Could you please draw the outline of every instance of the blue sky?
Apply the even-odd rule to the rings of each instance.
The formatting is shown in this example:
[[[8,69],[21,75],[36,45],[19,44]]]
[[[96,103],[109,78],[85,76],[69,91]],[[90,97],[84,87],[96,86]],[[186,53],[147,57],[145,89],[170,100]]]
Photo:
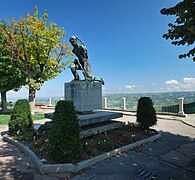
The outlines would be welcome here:
[[[194,71],[195,65],[192,59],[180,60],[178,57],[179,54],[188,50],[188,47],[178,47],[171,45],[171,41],[162,38],[163,33],[167,32],[168,28],[167,24],[174,21],[174,17],[164,16],[160,14],[160,10],[165,7],[171,7],[180,1],[176,0],[97,0],[30,0],[10,0],[1,2],[0,11],[0,19],[4,19],[9,20],[12,15],[15,18],[24,17],[27,12],[32,14],[35,6],[38,7],[40,16],[46,8],[49,15],[49,21],[53,21],[59,26],[64,28],[66,32],[65,38],[68,42],[69,37],[73,35],[78,35],[85,43],[87,47],[92,70],[92,75],[101,77],[105,80],[106,84],[103,88],[103,93],[128,93],[178,91],[194,91],[195,85],[195,80]],[[74,78],[68,68],[56,78],[45,83],[37,94],[38,97],[58,96],[63,97],[63,93],[64,83],[70,81]],[[9,92],[7,97],[27,97],[28,91],[25,87],[18,92]]]

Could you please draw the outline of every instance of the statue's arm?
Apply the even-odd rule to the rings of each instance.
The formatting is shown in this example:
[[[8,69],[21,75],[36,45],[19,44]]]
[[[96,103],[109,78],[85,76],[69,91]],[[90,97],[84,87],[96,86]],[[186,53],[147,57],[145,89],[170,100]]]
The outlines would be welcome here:
[[[82,45],[86,47],[86,46],[82,40],[77,36],[75,34],[75,37],[78,38],[76,39],[80,41]]]

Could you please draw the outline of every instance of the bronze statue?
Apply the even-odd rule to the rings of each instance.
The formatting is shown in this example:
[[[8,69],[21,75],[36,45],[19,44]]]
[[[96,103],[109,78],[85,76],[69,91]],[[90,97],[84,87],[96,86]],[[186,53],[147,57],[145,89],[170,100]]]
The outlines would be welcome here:
[[[91,71],[90,64],[88,58],[88,54],[87,49],[85,45],[82,40],[81,40],[76,36],[71,36],[69,40],[73,48],[72,52],[79,58],[77,59],[75,59],[73,63],[70,66],[71,71],[74,77],[74,80],[80,80],[80,78],[77,72],[77,70],[81,70],[84,76],[85,80],[94,81],[98,81],[102,83],[104,86],[104,82],[102,78],[91,76]],[[79,43],[76,41],[80,41],[81,44],[77,44]]]

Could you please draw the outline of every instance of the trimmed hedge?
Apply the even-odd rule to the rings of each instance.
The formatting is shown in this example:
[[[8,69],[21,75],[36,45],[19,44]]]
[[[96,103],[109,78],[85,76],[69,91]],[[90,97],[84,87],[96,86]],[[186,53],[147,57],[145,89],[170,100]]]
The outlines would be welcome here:
[[[151,97],[142,97],[138,100],[137,115],[137,120],[136,120],[138,124],[142,129],[147,130],[152,126],[154,126],[157,122],[156,112],[153,106],[153,103],[151,99],[149,98]]]
[[[80,140],[80,128],[79,123],[73,104],[73,102],[69,101],[62,100],[57,103],[52,121],[51,125],[49,128],[48,134],[49,144],[50,153],[55,160],[63,162],[76,162],[77,158],[80,154],[81,145]]]
[[[9,129],[11,132],[11,133],[15,134],[21,132],[28,131],[28,129],[33,129],[33,122],[31,114],[30,106],[28,100],[26,99],[21,99],[17,101],[13,109],[13,113],[11,115],[9,123],[8,122]]]

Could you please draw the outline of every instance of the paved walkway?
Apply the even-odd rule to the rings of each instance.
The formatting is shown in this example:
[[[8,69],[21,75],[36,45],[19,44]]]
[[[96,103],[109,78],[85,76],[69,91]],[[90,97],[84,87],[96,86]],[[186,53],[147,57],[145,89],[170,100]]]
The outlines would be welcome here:
[[[18,149],[4,141],[3,142],[0,136],[0,179],[49,179],[54,180],[68,178],[71,176],[71,179],[136,179],[168,179],[194,179],[195,175],[195,128],[185,124],[177,120],[171,120],[164,115],[164,119],[160,118],[155,129],[159,130],[162,135],[162,138],[156,142],[137,148],[133,151],[129,151],[128,153],[121,156],[114,157],[108,160],[106,160],[87,168],[79,174],[62,173],[45,175],[38,173],[29,158],[25,156]],[[125,116],[119,120],[135,122],[135,116]],[[194,122],[195,121],[194,116],[189,116],[186,120]],[[7,126],[0,126],[0,132],[7,130]],[[41,120],[36,122],[42,123],[45,121]]]

